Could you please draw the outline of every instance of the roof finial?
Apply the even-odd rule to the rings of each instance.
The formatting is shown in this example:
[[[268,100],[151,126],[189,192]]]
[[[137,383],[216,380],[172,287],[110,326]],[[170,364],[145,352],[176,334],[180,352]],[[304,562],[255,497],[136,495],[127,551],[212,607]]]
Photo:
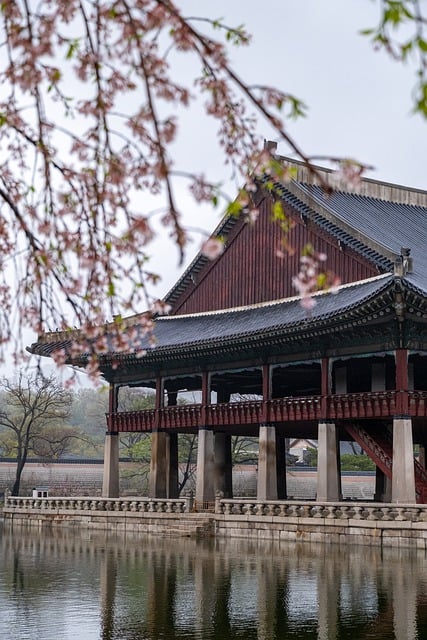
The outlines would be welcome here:
[[[277,142],[265,139],[264,140],[264,150],[270,151],[273,155],[274,155],[277,150]]]
[[[413,271],[413,260],[410,256],[411,248],[402,247],[399,255],[396,259],[394,265],[394,275],[402,277]]]

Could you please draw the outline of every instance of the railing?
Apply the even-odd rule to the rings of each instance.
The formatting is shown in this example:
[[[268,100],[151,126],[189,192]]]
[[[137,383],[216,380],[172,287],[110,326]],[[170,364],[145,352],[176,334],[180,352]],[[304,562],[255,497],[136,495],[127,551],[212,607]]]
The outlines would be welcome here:
[[[313,519],[313,522],[320,519],[357,520],[384,522],[388,521],[401,522],[418,522],[427,524],[427,505],[344,502],[335,503],[304,501],[260,501],[256,499],[224,499],[217,496],[214,506],[215,516],[242,516],[246,519],[250,516],[261,518],[279,518],[293,520],[297,518]],[[193,512],[193,498],[189,496],[181,499],[156,499],[131,497],[127,498],[69,497],[55,497],[41,498],[9,496],[6,492],[4,506],[5,515],[15,512],[52,514],[68,512],[79,515],[83,512],[105,514],[109,512],[117,513],[164,514],[183,514]]]
[[[177,499],[156,499],[131,497],[127,498],[70,497],[53,497],[41,498],[12,496],[5,493],[4,510],[5,514],[11,510],[38,511],[49,513],[66,511],[75,512],[79,511],[96,512],[110,512],[159,513],[190,513],[193,509],[193,498],[189,497]]]
[[[369,504],[357,502],[334,503],[289,501],[259,501],[255,499],[225,499],[217,498],[215,506],[215,514],[226,516],[253,516],[269,518],[273,517],[289,519],[301,518],[318,519],[361,520],[371,521],[420,522],[425,522],[427,528],[427,505],[373,503]]]
[[[410,391],[408,393],[409,415],[413,417],[426,417],[427,413],[427,391]]]
[[[295,398],[293,397],[274,399],[267,401],[267,405],[266,422],[285,422],[319,420],[321,417],[321,396],[308,396]]]
[[[355,419],[360,419],[378,417],[389,417],[396,414],[396,391],[385,391],[383,392],[368,392],[333,395],[327,397],[327,419],[344,419],[348,418]]]
[[[383,392],[368,392],[330,395],[323,398],[317,395],[313,396],[286,397],[267,400],[215,404],[203,406],[199,404],[180,405],[142,411],[112,413],[107,415],[108,428],[112,431],[126,432],[139,431],[150,431],[154,428],[164,429],[197,428],[202,425],[215,427],[274,422],[295,422],[348,419],[391,418],[398,413],[398,391],[385,391]],[[427,417],[427,391],[409,391],[408,396],[408,414],[414,417]]]

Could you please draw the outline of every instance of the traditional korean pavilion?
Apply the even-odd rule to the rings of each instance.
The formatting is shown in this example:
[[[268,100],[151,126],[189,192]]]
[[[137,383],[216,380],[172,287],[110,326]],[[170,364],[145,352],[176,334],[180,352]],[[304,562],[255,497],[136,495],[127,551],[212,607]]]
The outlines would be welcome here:
[[[317,501],[339,501],[341,497],[339,441],[356,440],[377,465],[375,500],[399,503],[427,502],[426,442],[427,434],[427,192],[363,178],[357,190],[333,182],[334,192],[326,193],[304,164],[292,163],[298,168],[293,180],[269,188],[260,182],[254,197],[260,216],[254,224],[243,216],[225,218],[213,234],[226,237],[226,250],[213,261],[199,253],[165,298],[172,312],[155,320],[155,346],[149,346],[138,315],[126,319],[124,330],[139,336],[135,350],[123,353],[108,352],[100,356],[100,370],[110,385],[110,405],[107,420],[103,496],[117,498],[119,490],[118,438],[121,432],[152,432],[150,495],[155,498],[177,497],[178,477],[177,434],[187,432],[198,433],[196,506],[212,502],[217,492],[232,498],[231,435],[259,437],[258,500],[286,499],[285,438],[318,439]],[[291,282],[300,269],[300,255],[308,244],[328,257],[324,268],[340,277],[340,286],[314,294],[312,309],[305,309]],[[117,401],[120,387],[129,386],[156,389],[156,409],[119,413]],[[54,333],[42,335],[29,351],[49,357],[55,349],[71,347],[69,335]],[[292,226],[287,237],[288,251],[283,251],[283,230],[271,220],[272,203],[279,200]],[[179,404],[176,400],[182,392],[198,392],[196,403]],[[332,182],[334,174],[322,168],[323,180]],[[67,362],[84,367],[86,355]]]

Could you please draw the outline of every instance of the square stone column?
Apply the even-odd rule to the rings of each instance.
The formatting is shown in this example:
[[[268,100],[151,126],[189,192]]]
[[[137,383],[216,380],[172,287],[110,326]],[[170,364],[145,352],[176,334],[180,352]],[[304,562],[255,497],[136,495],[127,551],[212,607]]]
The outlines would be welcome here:
[[[374,501],[379,502],[383,502],[387,503],[391,502],[392,490],[391,479],[387,477],[379,467],[376,467],[375,490]]]
[[[341,486],[340,469],[338,459],[339,452],[338,447],[337,433],[335,424],[330,422],[319,422],[318,429],[318,452],[317,475],[317,501],[322,502],[336,502],[342,500],[341,491]]]
[[[275,425],[260,425],[259,430],[259,445],[258,470],[257,499],[261,501],[272,500],[278,500],[277,471],[276,433]]]
[[[207,502],[214,502],[215,498],[215,490],[214,479],[215,475],[214,462],[214,432],[211,430],[200,428],[198,434],[197,468],[196,481],[196,493],[195,498],[196,502],[202,505]]]
[[[107,432],[105,439],[104,455],[103,478],[102,497],[109,498],[119,498],[119,434],[116,432]]]
[[[166,441],[166,450],[167,482],[167,493],[166,497],[172,499],[178,498],[178,433],[168,433]]]
[[[214,485],[215,493],[219,491],[221,492],[224,498],[230,499],[233,497],[232,480],[232,463],[231,440],[231,435],[223,432],[218,432],[214,434],[214,460],[215,480]]]
[[[393,454],[392,477],[392,503],[416,503],[415,476],[412,428],[412,422],[410,418],[405,416],[394,417],[393,424]]]
[[[167,441],[168,436],[165,432],[153,431],[151,435],[151,451],[148,494],[150,498],[167,498]]]

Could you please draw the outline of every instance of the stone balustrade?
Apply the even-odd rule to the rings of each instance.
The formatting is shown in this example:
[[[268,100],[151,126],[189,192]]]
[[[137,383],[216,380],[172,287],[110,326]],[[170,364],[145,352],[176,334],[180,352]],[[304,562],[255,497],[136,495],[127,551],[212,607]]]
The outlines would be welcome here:
[[[411,547],[427,551],[427,505],[362,502],[340,502],[332,503],[295,500],[289,501],[262,501],[255,499],[225,499],[220,496],[216,498],[214,512],[195,512],[192,497],[176,499],[73,497],[17,497],[6,495],[3,512],[5,522],[15,526],[68,526],[107,530],[113,532],[176,536],[214,535],[220,538],[236,538],[276,540]]]
[[[227,499],[217,498],[215,505],[215,514],[226,516],[256,516],[260,517],[293,519],[298,518],[313,519],[313,523],[320,519],[345,521],[352,520],[357,520],[383,522],[409,522],[426,523],[427,530],[427,505],[344,502],[334,503],[305,502],[301,501],[258,501],[254,499]]]
[[[46,513],[62,511],[73,512],[79,511],[96,512],[112,512],[123,513],[128,512],[139,513],[178,514],[191,512],[193,507],[192,497],[176,499],[155,499],[134,497],[124,498],[77,497],[52,497],[42,498],[13,496],[5,494],[4,512],[22,510],[30,512],[41,511]]]

